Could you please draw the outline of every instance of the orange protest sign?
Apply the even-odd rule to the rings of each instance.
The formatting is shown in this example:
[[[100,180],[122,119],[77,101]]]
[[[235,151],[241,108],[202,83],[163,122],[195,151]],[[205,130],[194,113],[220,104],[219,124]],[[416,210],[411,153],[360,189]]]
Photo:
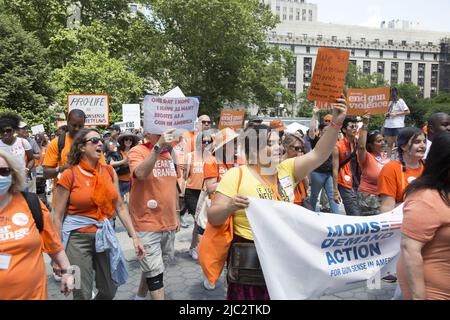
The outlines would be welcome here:
[[[371,115],[381,114],[385,114],[389,111],[390,91],[390,87],[382,87],[384,88],[362,89],[348,89],[347,94],[347,104],[348,108],[347,113],[349,115],[353,115],[358,116],[363,115],[368,109]]]
[[[336,49],[324,48],[319,48],[318,53],[308,97],[308,100],[313,101],[328,102],[332,103],[342,96],[345,82],[349,58],[349,51]]]
[[[225,128],[230,128],[234,130],[237,130],[242,128],[245,115],[245,111],[227,110],[223,110],[221,113],[219,125],[219,130],[221,130]]]

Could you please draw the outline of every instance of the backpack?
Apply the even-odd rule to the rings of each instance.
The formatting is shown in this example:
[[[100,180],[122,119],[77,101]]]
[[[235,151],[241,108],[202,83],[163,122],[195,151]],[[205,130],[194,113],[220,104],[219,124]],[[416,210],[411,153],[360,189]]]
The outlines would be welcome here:
[[[123,160],[123,157],[121,153],[117,151],[111,151],[106,154],[106,160],[107,164],[110,164],[112,160],[117,162]],[[125,174],[130,173],[129,165],[123,166],[123,165],[118,167],[114,167],[115,172],[116,170],[117,175],[121,175]]]
[[[32,214],[34,220],[36,224],[36,226],[40,233],[43,231],[44,225],[42,207],[41,209],[39,198],[36,194],[27,192],[21,192],[21,193],[25,199]]]

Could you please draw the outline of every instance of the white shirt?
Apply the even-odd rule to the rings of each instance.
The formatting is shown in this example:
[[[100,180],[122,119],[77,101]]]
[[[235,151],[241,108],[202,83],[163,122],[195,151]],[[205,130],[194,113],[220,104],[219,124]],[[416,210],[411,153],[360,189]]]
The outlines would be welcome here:
[[[26,151],[27,151],[32,149],[30,143],[25,139],[24,139],[17,137],[15,142],[13,145],[9,145],[5,144],[1,139],[0,142],[0,150],[10,154],[14,157],[21,167],[25,168],[26,167],[25,158]]]
[[[400,116],[390,117],[385,120],[384,128],[404,128],[405,117],[406,116],[402,115]],[[390,102],[390,106],[389,111],[391,113],[396,113],[409,111],[409,109],[403,99],[399,99],[396,103]]]
[[[431,141],[427,139],[426,142],[426,150],[425,155],[423,159],[426,160],[430,150],[432,143]]]

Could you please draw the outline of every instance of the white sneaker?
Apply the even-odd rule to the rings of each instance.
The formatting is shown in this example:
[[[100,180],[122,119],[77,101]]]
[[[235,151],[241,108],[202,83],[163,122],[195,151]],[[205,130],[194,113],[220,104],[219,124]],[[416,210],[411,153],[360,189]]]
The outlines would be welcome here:
[[[198,253],[196,248],[192,249],[191,250],[190,248],[189,253],[191,256],[193,260],[198,260]]]
[[[150,295],[148,292],[145,297],[142,297],[137,294],[135,295],[134,300],[150,300]]]
[[[203,281],[203,285],[206,290],[210,291],[215,290],[215,285],[213,285],[208,281],[210,280],[206,279]]]
[[[61,282],[62,277],[57,275],[57,274],[53,272],[53,276],[56,282]]]
[[[185,215],[187,214],[183,215],[180,218],[180,223],[182,228],[187,228],[189,227],[189,223],[186,220]]]

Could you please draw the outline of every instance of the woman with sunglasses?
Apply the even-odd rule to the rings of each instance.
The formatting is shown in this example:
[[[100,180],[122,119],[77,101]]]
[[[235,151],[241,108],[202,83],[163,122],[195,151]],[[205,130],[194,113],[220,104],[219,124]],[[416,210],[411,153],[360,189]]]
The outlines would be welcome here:
[[[117,212],[128,233],[132,237],[136,255],[141,258],[144,253],[144,249],[134,229],[127,209],[119,195],[118,177],[110,165],[101,165],[99,161],[102,156],[102,146],[101,137],[96,129],[82,129],[77,135],[72,144],[68,159],[71,168],[64,171],[58,183],[54,222],[62,233],[62,238],[69,260],[80,268],[81,278],[81,289],[74,289],[74,300],[87,300],[91,299],[95,270],[95,280],[98,293],[94,299],[99,300],[110,300],[114,298],[118,286],[125,283],[128,275],[125,261],[110,221]]]
[[[118,141],[118,145],[117,152],[112,152],[110,157],[108,157],[107,162],[109,164],[114,168],[118,176],[120,193],[122,198],[127,203],[128,201],[124,199],[129,192],[130,188],[130,171],[128,163],[128,155],[129,151],[139,143],[139,138],[135,135],[129,132],[125,132],[119,136]]]
[[[336,143],[338,132],[342,125],[346,115],[346,99],[338,99],[334,105],[333,118],[330,128],[321,139],[314,150],[307,154],[283,161],[283,149],[278,132],[265,125],[259,125],[244,132],[243,138],[246,160],[246,165],[231,169],[225,174],[218,187],[211,206],[208,210],[208,223],[223,231],[228,227],[233,230],[233,237],[229,255],[227,300],[266,300],[270,299],[254,245],[254,236],[245,212],[249,205],[249,197],[294,203],[294,186],[316,168],[320,166],[330,155]],[[210,281],[214,281],[217,274],[217,262],[210,264],[214,261],[202,259],[202,268],[210,273]],[[238,276],[241,272],[245,272],[245,267],[240,264],[244,261],[248,265],[255,267],[251,278],[246,280]],[[244,247],[252,252],[241,259],[238,257],[239,247]],[[222,251],[218,248],[217,256],[226,257],[227,253]],[[207,237],[208,228],[205,233]]]
[[[10,154],[0,150],[0,300],[47,300],[46,269],[42,252],[46,253],[64,270],[61,281],[61,293],[68,296],[73,286],[73,276],[69,272],[70,264],[62,245],[56,229],[51,219],[50,213],[42,202],[38,202],[42,211],[42,227],[34,219],[30,208],[21,192],[25,186],[25,171]]]
[[[189,214],[194,216],[196,211],[198,200],[204,183],[203,168],[206,159],[210,156],[213,141],[210,131],[204,131],[199,133],[196,138],[195,151],[186,155],[186,170],[184,170],[184,178],[186,181],[186,186],[184,198],[185,200],[185,207]],[[199,227],[195,224],[193,229],[191,245],[189,252],[194,261],[198,259],[197,247],[199,240],[199,236],[202,232],[202,230],[198,230]]]
[[[293,134],[288,133],[283,136],[283,145],[285,152],[284,156],[284,160],[295,158],[304,154],[304,141],[300,133],[297,132]],[[296,185],[294,189],[295,197],[294,203],[298,205],[302,206],[303,202],[307,197],[308,179],[307,177]],[[309,205],[308,209],[312,209]]]
[[[357,196],[358,202],[361,212],[361,216],[369,216],[381,214],[380,213],[381,204],[379,199],[378,184],[378,178],[382,169],[390,160],[385,153],[385,146],[384,137],[378,130],[372,131],[368,133],[370,119],[370,115],[367,111],[362,117],[363,125],[361,130],[357,154],[358,163],[361,170],[361,180]]]

